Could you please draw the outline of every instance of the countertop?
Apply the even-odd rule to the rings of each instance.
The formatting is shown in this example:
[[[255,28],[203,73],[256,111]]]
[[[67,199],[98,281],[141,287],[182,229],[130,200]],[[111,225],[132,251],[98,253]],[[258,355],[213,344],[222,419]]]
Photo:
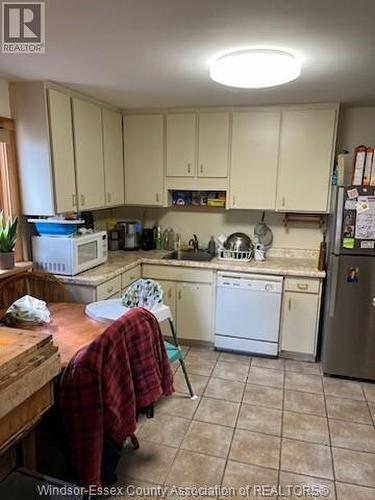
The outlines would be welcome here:
[[[109,252],[109,257],[106,263],[72,277],[68,276],[59,276],[62,282],[90,286],[97,286],[106,281],[141,264],[149,264],[230,271],[287,276],[322,278],[326,275],[324,271],[319,271],[317,267],[318,255],[316,251],[271,249],[265,261],[261,262],[252,261],[246,262],[223,261],[216,258],[209,262],[199,262],[180,260],[162,259],[170,252],[153,250],[149,251],[125,251]]]

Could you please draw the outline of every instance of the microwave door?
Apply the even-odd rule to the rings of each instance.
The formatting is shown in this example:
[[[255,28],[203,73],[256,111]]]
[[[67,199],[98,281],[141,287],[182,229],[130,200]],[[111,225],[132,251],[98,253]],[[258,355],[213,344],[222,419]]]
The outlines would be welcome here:
[[[84,271],[91,268],[99,263],[99,239],[93,239],[95,240],[77,242],[76,245],[75,259],[76,261],[76,273]]]

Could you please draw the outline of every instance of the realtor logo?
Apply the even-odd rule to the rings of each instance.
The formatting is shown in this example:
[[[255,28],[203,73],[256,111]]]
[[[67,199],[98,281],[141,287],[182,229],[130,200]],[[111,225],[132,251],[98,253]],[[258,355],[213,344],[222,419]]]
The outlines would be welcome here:
[[[19,53],[24,54],[39,54],[45,52],[45,2],[22,2],[24,3],[2,2],[2,53],[13,54]]]

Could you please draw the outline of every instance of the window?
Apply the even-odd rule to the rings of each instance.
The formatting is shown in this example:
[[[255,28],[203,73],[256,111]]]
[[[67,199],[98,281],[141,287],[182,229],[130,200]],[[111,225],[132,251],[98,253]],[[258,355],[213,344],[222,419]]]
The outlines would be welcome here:
[[[0,118],[0,209],[3,210],[6,217],[20,215],[20,202],[18,178],[16,159],[14,131],[14,122],[10,118]],[[16,261],[23,260],[23,255],[21,238],[19,233],[16,248]]]

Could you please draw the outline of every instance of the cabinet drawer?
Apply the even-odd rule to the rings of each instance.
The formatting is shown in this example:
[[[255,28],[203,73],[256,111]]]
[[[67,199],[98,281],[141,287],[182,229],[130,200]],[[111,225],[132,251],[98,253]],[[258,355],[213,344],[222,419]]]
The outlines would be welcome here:
[[[164,266],[148,264],[143,264],[143,277],[149,278],[157,280],[182,281],[200,283],[212,283],[213,279],[213,270],[205,270],[193,268],[185,268],[177,266]]]
[[[284,291],[291,291],[309,293],[319,293],[320,282],[318,279],[308,278],[285,278],[284,287]]]
[[[97,300],[104,300],[115,294],[117,292],[121,290],[121,275],[119,275],[109,280],[102,284],[97,287]]]
[[[123,289],[125,288],[135,281],[141,277],[141,266],[139,265],[134,268],[128,271],[127,271],[122,274],[122,279],[121,288]]]

